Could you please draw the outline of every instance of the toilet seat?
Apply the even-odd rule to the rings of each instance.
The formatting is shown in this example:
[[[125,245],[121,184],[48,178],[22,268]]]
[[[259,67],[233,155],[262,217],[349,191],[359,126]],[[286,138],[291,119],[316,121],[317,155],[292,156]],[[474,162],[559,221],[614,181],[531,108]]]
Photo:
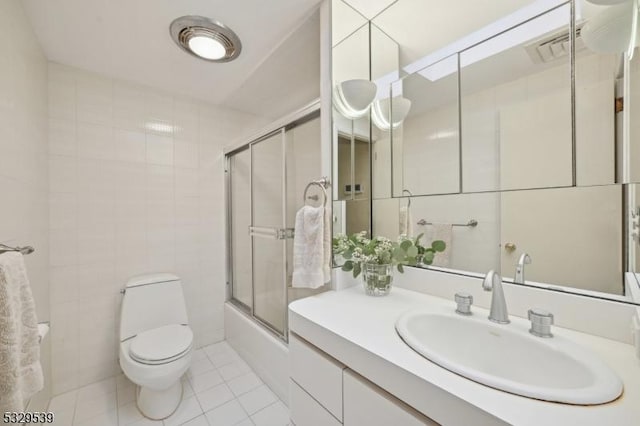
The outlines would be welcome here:
[[[166,364],[181,358],[191,350],[193,343],[193,331],[186,325],[175,324],[160,327],[142,332],[135,336],[131,341],[129,348],[129,354],[133,360],[146,365],[155,365]]]

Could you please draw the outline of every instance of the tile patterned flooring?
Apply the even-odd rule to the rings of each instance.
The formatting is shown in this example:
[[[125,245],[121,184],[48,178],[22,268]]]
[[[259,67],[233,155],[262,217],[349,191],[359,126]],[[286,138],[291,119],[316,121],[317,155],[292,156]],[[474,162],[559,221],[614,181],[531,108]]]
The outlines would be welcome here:
[[[152,421],[143,417],[136,407],[135,400],[135,386],[123,375],[104,380],[70,392],[53,397],[49,404],[49,411],[55,412],[55,424],[62,426],[135,426],[156,425],[175,426],[179,425],[198,426],[284,426],[289,424],[289,409],[258,377],[251,369],[226,342],[220,342],[194,351],[191,367],[183,378],[184,398],[176,413],[163,421]]]

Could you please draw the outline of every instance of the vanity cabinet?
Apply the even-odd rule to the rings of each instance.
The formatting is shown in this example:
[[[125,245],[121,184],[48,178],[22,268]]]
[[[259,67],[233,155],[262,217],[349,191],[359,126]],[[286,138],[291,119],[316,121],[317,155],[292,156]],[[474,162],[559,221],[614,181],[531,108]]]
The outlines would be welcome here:
[[[437,425],[437,423],[419,413],[390,394],[351,370],[346,366],[293,333],[290,334],[289,351],[291,366],[290,393],[290,410],[292,423],[298,426],[356,426],[382,426],[395,425],[402,426]]]
[[[395,425],[410,426],[439,425],[437,423],[419,413],[393,396],[361,376],[348,369],[344,372],[343,402],[344,406],[344,426],[382,426]]]

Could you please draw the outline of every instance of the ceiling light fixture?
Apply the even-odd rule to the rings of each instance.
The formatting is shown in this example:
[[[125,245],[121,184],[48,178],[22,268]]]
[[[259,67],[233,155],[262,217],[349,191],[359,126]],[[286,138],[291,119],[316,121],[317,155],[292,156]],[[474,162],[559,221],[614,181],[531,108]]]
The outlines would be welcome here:
[[[372,105],[372,119],[375,126],[384,131],[395,129],[401,125],[409,113],[411,106],[411,101],[408,99],[401,96],[397,96],[392,98],[387,98],[375,100]]]
[[[352,79],[336,84],[333,91],[333,104],[337,111],[346,118],[352,120],[362,117],[368,113],[370,106],[376,95],[377,89],[376,84],[368,80],[362,79]]]
[[[170,31],[172,38],[180,48],[192,55],[204,60],[215,62],[228,62],[239,56],[242,46],[239,38],[231,29],[220,23],[205,17],[197,16],[183,16],[173,21],[170,26]]]

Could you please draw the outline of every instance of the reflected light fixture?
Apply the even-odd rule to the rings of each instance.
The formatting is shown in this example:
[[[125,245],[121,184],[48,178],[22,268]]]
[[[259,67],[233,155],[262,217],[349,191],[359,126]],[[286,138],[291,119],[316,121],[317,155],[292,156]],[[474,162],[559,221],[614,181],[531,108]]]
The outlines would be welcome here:
[[[409,112],[411,107],[411,101],[401,96],[395,96],[397,97],[380,99],[374,101],[372,107],[372,118],[373,122],[379,129],[384,131],[392,129],[395,129],[402,124]]]
[[[362,117],[367,114],[369,108],[377,93],[377,87],[375,83],[371,81],[363,79],[353,79],[344,81],[335,85],[333,92],[333,104],[337,111],[346,118],[352,120]]]
[[[232,30],[221,23],[202,16],[183,16],[173,21],[170,26],[170,31],[172,38],[179,47],[190,54],[204,60],[212,62],[228,62],[239,56],[242,46],[239,38]]]
[[[589,0],[592,3],[600,5],[610,5],[592,18],[582,27],[581,34],[585,44],[590,50],[600,53],[621,53],[626,52],[629,58],[631,58],[636,45],[638,10],[638,0],[611,1],[607,2],[602,0],[597,1]]]

